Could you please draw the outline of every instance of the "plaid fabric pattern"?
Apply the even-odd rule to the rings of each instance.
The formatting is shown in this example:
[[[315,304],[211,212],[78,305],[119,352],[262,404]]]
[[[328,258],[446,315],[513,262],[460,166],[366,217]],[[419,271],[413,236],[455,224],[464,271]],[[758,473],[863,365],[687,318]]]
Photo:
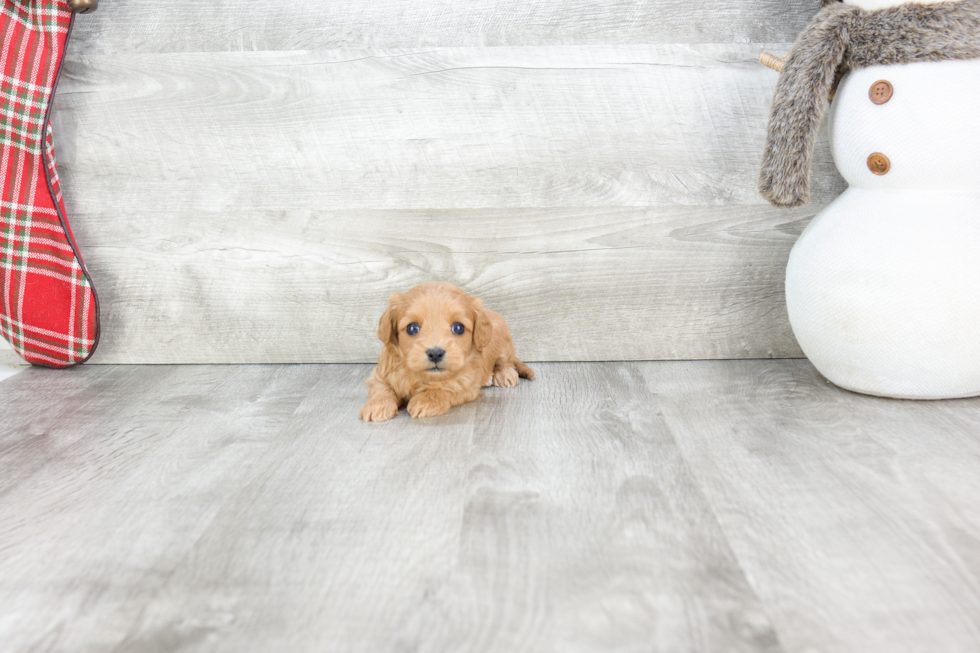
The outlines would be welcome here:
[[[73,18],[65,0],[0,0],[0,43],[0,181],[4,184],[0,204],[0,331],[24,359],[39,366],[64,367],[83,362],[93,353],[98,340],[97,300],[67,222],[58,177],[47,114]]]

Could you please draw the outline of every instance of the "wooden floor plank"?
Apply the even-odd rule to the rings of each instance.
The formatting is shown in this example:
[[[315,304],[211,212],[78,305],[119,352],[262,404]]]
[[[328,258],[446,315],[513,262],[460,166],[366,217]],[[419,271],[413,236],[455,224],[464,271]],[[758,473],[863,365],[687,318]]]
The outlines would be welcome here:
[[[456,565],[447,581],[424,599],[406,621],[400,640],[406,648],[429,651],[672,650],[781,651],[767,616],[748,585],[666,426],[658,415],[636,365],[614,364],[600,366],[546,365],[518,403],[502,391],[478,408]]]
[[[62,414],[56,430],[75,431],[74,442],[0,499],[0,631],[5,650],[113,650],[228,497],[238,491],[236,480],[256,461],[322,370],[300,366],[285,368],[257,367],[105,368],[109,378],[115,373],[123,383],[110,386],[88,385],[81,374],[35,369],[6,381],[0,389],[5,395],[10,383],[16,391],[66,383],[61,377],[70,376],[80,389],[75,406],[111,398],[114,405],[99,409],[100,420],[77,420],[70,410]],[[46,446],[42,433],[32,436],[35,447]],[[132,377],[141,374],[152,378],[147,384]]]
[[[190,637],[208,642],[211,650],[321,650],[325,645],[348,651],[537,651],[579,646],[633,648],[651,643],[687,650],[778,651],[778,642],[666,433],[647,405],[635,371],[613,366],[595,379],[577,374],[576,366],[550,366],[536,381],[513,390],[489,389],[484,399],[427,422],[412,422],[404,413],[394,422],[368,426],[357,421],[355,409],[365,395],[357,382],[367,369],[356,367],[321,380],[284,430],[279,454],[270,453],[235,502],[226,506],[128,638],[123,651],[155,650]],[[595,402],[572,402],[581,392],[595,397]],[[224,623],[216,613],[236,615],[234,623]],[[625,405],[609,399],[628,391]],[[196,629],[185,630],[189,619],[202,621]]]
[[[787,651],[967,651],[980,649],[980,482],[980,401],[908,402],[856,395],[831,386],[805,361],[746,361],[698,365],[683,363],[644,366],[645,375],[683,452],[699,479],[753,585],[766,604]]]
[[[977,650],[980,635],[980,400],[904,402],[855,395],[828,385],[805,360],[536,365],[537,378],[514,389],[488,388],[484,397],[436,419],[364,424],[357,419],[369,366],[239,366],[86,367],[69,372],[31,369],[0,384],[0,596],[0,637],[4,651],[77,650],[126,652],[185,651],[647,651],[898,652]]]
[[[17,485],[86,434],[96,430],[103,424],[107,415],[118,415],[125,420],[127,406],[119,401],[120,392],[124,390],[143,392],[151,391],[159,376],[158,371],[142,368],[115,369],[96,366],[83,366],[57,374],[38,368],[25,369],[18,377],[6,380],[0,391],[0,466],[5,471],[0,477],[0,495],[10,491]]]
[[[317,384],[283,430],[275,453],[265,457],[238,491],[236,500],[224,506],[185,562],[127,638],[120,651],[164,650],[189,641],[207,641],[211,650],[385,650],[372,645],[386,637],[399,613],[416,601],[420,583],[451,563],[458,523],[458,459],[471,439],[473,404],[429,422],[411,422],[404,413],[398,421],[366,426],[357,419],[357,409],[366,397],[367,367],[334,367]]]

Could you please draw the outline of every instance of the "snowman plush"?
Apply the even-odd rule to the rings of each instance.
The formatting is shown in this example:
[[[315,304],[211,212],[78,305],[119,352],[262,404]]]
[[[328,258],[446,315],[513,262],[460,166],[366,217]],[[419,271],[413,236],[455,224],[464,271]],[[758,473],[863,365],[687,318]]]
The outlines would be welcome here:
[[[786,299],[791,326],[804,353],[828,380],[856,392],[900,398],[950,398],[980,395],[980,0],[921,0],[909,4],[890,0],[823,0],[823,7],[787,55],[774,96],[759,191],[776,206],[796,206],[809,202],[809,175],[814,143],[828,107],[833,160],[850,187],[811,221],[791,251],[786,274]]]

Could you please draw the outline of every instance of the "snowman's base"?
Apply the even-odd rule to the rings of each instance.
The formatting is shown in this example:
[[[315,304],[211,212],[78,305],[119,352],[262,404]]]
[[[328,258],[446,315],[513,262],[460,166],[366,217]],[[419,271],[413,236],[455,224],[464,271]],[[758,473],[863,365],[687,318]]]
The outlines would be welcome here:
[[[922,401],[934,401],[970,398],[980,396],[980,391],[972,391],[962,395],[949,395],[941,394],[933,396],[923,395],[909,395],[895,394],[853,387],[849,387],[845,384],[834,381],[825,375],[822,375],[831,383],[845,390],[859,394],[880,397],[888,399]]]
[[[786,293],[790,322],[801,348],[821,374],[836,385],[862,394],[911,399],[961,398],[980,395],[980,193],[882,192],[850,188],[813,220],[794,247],[787,266]]]

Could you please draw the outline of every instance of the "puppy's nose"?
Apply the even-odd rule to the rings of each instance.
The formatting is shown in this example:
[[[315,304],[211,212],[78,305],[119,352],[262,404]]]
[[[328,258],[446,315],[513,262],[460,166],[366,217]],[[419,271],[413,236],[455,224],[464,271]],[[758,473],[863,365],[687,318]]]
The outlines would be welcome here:
[[[433,364],[437,364],[442,361],[445,355],[445,350],[437,347],[429,349],[426,353],[428,358]]]

